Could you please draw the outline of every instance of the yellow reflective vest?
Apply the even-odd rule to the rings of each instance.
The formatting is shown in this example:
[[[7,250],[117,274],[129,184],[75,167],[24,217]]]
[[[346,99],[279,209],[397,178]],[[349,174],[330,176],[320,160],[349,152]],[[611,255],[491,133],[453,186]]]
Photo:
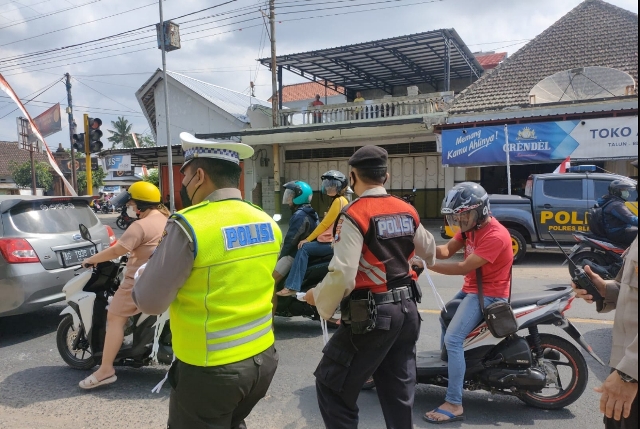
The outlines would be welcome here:
[[[218,366],[241,361],[264,351],[274,344],[274,336],[272,330],[272,298],[274,291],[274,281],[272,277],[282,242],[282,234],[276,223],[263,211],[247,202],[233,199],[214,202],[207,201],[181,211],[173,216],[189,229],[194,241],[194,264],[190,276],[180,289],[170,307],[170,315],[173,351],[179,360],[195,366]]]

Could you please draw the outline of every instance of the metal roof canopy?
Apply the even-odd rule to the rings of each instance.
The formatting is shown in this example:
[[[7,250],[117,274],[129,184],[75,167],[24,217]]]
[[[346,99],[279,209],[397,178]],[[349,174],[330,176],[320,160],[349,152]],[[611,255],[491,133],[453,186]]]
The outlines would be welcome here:
[[[311,80],[331,82],[335,88],[339,85],[351,91],[371,89],[381,89],[391,94],[394,86],[406,86],[421,83],[428,83],[436,89],[441,82],[443,91],[449,91],[451,78],[479,78],[483,72],[482,67],[454,29],[442,29],[433,31],[326,49],[277,57],[278,76],[281,84],[282,69],[285,69]],[[271,58],[265,58],[257,60],[264,66],[271,68]]]

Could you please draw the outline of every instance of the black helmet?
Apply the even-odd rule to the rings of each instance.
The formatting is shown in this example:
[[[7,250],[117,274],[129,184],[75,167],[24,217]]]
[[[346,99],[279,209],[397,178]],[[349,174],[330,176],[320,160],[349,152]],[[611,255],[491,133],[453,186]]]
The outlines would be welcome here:
[[[347,179],[345,175],[339,171],[335,170],[329,170],[321,176],[322,183],[321,188],[323,194],[327,194],[327,189],[335,189],[336,194],[340,195],[343,190],[347,188]]]
[[[465,182],[453,187],[447,194],[442,203],[441,214],[445,215],[449,225],[459,227],[463,233],[477,227],[489,217],[490,208],[488,195],[485,189],[478,184],[471,182]],[[469,213],[468,215],[460,216],[464,213]]]
[[[627,194],[636,188],[635,184],[628,180],[622,179],[616,179],[609,184],[608,191],[610,195],[618,197],[627,200],[629,195]],[[626,195],[623,195],[624,191],[628,191]]]

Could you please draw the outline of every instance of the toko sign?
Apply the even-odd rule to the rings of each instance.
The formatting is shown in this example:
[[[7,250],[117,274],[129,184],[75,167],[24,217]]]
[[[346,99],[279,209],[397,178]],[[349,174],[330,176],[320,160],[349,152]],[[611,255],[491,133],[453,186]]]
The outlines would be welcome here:
[[[510,164],[519,164],[553,162],[567,158],[591,160],[598,159],[621,159],[637,157],[638,151],[638,116],[583,120],[550,122],[509,125],[507,137],[504,125],[464,129],[446,130],[442,131],[442,164],[450,166],[482,166],[506,164],[506,153],[508,141]]]

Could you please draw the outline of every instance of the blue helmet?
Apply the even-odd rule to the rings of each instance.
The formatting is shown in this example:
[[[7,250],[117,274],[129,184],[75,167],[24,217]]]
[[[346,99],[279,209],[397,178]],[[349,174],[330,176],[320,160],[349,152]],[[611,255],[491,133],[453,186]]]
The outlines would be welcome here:
[[[288,204],[291,202],[295,205],[309,204],[311,200],[313,195],[312,188],[306,182],[300,181],[292,181],[284,184],[285,191],[283,197],[282,204]]]

